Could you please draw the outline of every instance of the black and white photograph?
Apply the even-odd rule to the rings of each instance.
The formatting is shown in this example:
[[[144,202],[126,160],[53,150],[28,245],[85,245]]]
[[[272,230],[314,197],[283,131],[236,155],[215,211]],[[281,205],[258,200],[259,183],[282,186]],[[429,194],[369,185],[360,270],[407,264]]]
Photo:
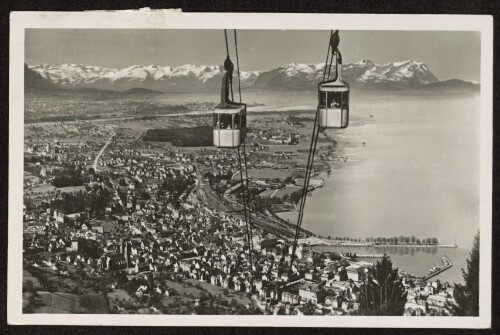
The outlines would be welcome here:
[[[11,37],[9,239],[9,316],[16,324],[128,324],[273,325],[318,326],[392,325],[387,316],[397,317],[397,326],[490,327],[491,266],[492,22],[486,18],[380,15],[275,15],[165,13],[160,19],[152,13],[128,13],[125,21],[116,13],[20,13],[13,17]]]

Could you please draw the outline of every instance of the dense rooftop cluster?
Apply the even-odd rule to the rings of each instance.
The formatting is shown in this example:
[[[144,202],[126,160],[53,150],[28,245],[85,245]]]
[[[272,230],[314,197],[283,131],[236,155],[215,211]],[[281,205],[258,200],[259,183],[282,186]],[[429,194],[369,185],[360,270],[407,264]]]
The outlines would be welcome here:
[[[286,122],[283,127],[271,127],[265,133],[251,134],[247,155],[249,170],[267,169],[264,174],[249,175],[252,197],[269,196],[261,209],[253,206],[253,249],[248,245],[245,221],[238,200],[240,183],[238,173],[240,168],[236,153],[226,150],[201,149],[196,151],[137,144],[136,139],[129,135],[117,136],[115,130],[105,127],[87,128],[97,138],[109,138],[109,147],[102,151],[102,140],[30,139],[25,146],[24,261],[25,310],[33,312],[69,312],[243,314],[315,314],[330,315],[355,314],[360,305],[360,288],[373,273],[373,263],[357,259],[356,255],[341,255],[331,252],[322,252],[301,243],[294,256],[296,260],[291,268],[293,226],[270,213],[270,205],[285,205],[269,199],[301,188],[301,176],[291,168],[285,173],[275,167],[290,165],[298,154],[288,149],[269,151],[268,145],[278,144],[287,145],[301,137],[288,130]],[[400,272],[400,276],[408,293],[407,314],[415,315],[444,314],[453,302],[452,288],[447,284],[424,282],[417,277]],[[87,123],[67,124],[68,129],[78,134]],[[303,231],[301,237],[309,237],[312,233]]]

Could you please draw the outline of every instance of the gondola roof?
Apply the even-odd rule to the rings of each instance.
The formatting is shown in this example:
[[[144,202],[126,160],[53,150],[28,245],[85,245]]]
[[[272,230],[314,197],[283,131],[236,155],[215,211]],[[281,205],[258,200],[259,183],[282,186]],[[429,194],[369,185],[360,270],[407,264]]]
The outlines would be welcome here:
[[[217,114],[236,114],[241,112],[244,108],[244,106],[235,106],[233,107],[217,107],[214,109],[214,113]]]
[[[334,81],[329,81],[320,83],[319,88],[320,91],[333,91],[338,92],[345,91],[349,91],[349,87],[345,82],[338,80]]]

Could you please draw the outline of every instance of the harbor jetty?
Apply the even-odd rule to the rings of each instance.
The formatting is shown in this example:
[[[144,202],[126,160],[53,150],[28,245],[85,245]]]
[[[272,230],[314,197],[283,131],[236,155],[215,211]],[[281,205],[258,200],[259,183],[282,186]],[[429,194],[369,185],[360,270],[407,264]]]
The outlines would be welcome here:
[[[445,265],[443,267],[439,267],[439,266],[434,267],[430,270],[429,271],[428,275],[423,277],[421,281],[425,281],[447,270],[453,266],[453,265],[450,260],[445,254],[442,259],[442,263]]]
[[[353,256],[353,255],[357,258],[381,258],[385,255],[381,254],[358,254],[356,253],[349,256],[349,254],[345,253],[341,253],[342,258],[343,257],[347,257],[348,258]]]
[[[310,237],[298,240],[298,244],[304,244],[310,246],[319,246],[323,245],[341,247],[362,247],[385,248],[457,248],[457,245],[453,244],[439,244],[435,245],[427,244],[384,244],[369,242],[348,242],[344,241],[332,240],[310,236]]]
[[[316,246],[322,245],[336,247],[360,247],[383,248],[446,248],[457,248],[457,244],[385,244],[369,242],[350,242],[345,241],[331,240],[325,238],[321,238],[310,236],[306,238],[302,238],[298,240],[298,245],[303,244],[311,247]]]

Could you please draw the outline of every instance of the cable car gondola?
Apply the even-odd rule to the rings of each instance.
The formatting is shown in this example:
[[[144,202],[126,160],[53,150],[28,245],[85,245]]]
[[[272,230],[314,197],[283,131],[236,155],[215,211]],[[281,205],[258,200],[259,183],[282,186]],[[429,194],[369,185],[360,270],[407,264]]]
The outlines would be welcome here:
[[[244,141],[246,137],[246,104],[231,101],[229,97],[230,89],[232,82],[232,73],[234,66],[228,56],[224,65],[225,73],[222,79],[221,98],[220,104],[216,106],[213,112],[213,120],[214,124],[213,133],[213,145],[219,148],[238,148]]]
[[[321,128],[332,129],[342,129],[347,127],[349,122],[349,95],[350,91],[348,83],[344,82],[342,76],[342,58],[338,46],[340,40],[338,37],[338,31],[332,34],[329,45],[332,49],[332,59],[334,54],[335,56],[336,79],[321,82],[318,87],[318,100],[319,118],[318,123]],[[328,72],[330,75],[330,69],[332,65],[332,61],[330,61]],[[325,65],[325,74],[326,72],[326,63]]]
[[[238,148],[244,141],[246,137],[246,104],[231,101],[229,96],[232,83],[232,75],[234,68],[234,66],[228,55],[224,64],[225,73],[222,79],[221,96],[221,100],[220,104],[216,106],[213,112],[213,120],[214,124],[213,133],[213,143],[215,147],[222,148]]]

